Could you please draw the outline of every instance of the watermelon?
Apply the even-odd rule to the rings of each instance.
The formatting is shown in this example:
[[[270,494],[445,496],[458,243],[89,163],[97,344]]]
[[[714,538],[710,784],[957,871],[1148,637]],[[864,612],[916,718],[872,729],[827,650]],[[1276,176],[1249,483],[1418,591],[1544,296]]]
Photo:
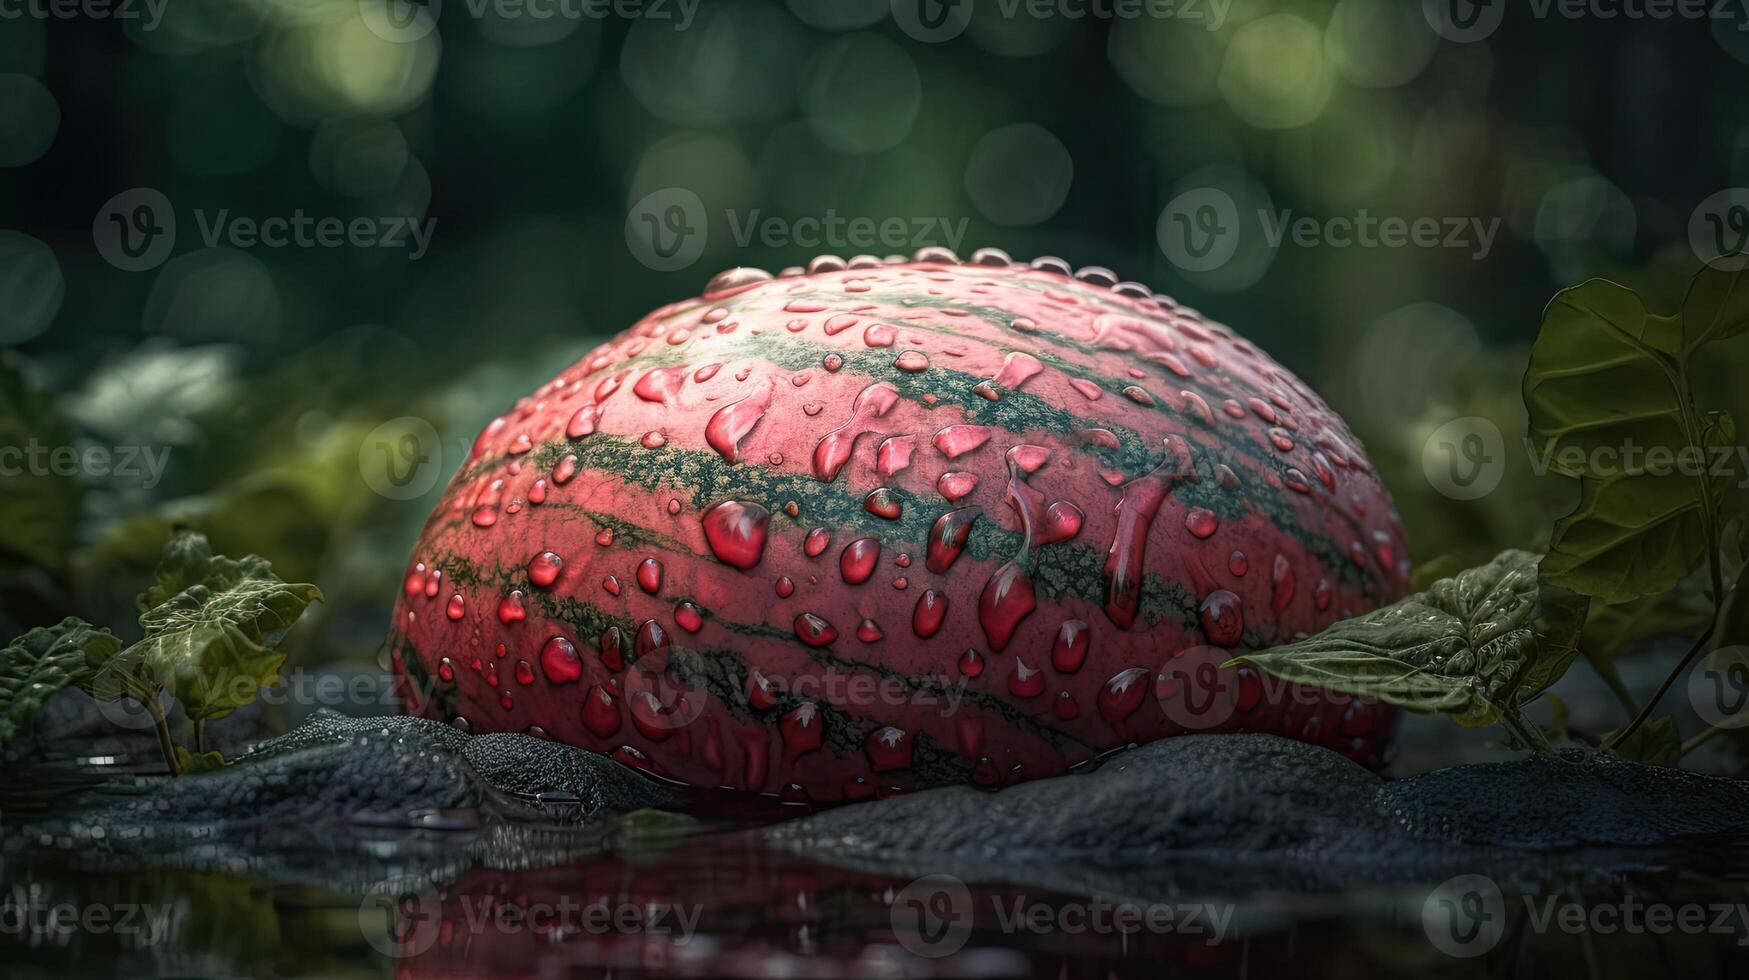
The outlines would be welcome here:
[[[1346,425],[1300,380],[1225,326],[1097,267],[1075,271],[1055,257],[1022,263],[985,248],[964,262],[938,248],[909,257],[823,257],[779,275],[735,268],[599,346],[485,427],[425,527],[411,559],[387,643],[405,710],[477,731],[527,731],[605,753],[716,798],[825,804],[960,782],[996,786],[1062,773],[1126,745],[1193,731],[1260,731],[1303,739],[1379,765],[1395,721],[1388,706],[1289,685],[1225,663],[1237,652],[1273,646],[1400,597],[1408,585],[1407,547],[1387,494]]]

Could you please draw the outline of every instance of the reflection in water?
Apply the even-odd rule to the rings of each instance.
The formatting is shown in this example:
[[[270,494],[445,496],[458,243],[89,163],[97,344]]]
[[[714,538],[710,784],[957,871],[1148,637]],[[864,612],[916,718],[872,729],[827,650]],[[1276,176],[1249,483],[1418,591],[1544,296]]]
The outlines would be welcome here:
[[[1409,976],[1522,972],[1607,976],[1720,975],[1749,948],[1749,895],[1741,883],[1648,870],[1606,888],[1454,878],[1440,885],[1358,888],[1333,895],[1270,893],[1225,897],[1181,893],[1085,896],[963,881],[950,875],[900,876],[840,868],[767,847],[733,828],[699,831],[685,818],[639,813],[602,833],[481,824],[452,815],[435,823],[445,830],[360,832],[330,829],[253,866],[226,856],[259,850],[244,841],[224,847],[183,847],[151,869],[95,840],[67,849],[40,838],[3,865],[5,914],[0,920],[0,960],[9,976],[126,975],[395,975],[401,977],[789,976],[912,977]],[[1701,844],[1719,867],[1741,867],[1741,846]],[[1705,928],[1681,928],[1684,915],[1704,915]]]

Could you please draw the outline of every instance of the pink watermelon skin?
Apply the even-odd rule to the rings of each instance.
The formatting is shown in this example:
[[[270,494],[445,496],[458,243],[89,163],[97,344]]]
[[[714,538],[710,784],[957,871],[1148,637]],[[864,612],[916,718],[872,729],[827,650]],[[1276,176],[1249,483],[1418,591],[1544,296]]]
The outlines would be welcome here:
[[[421,533],[387,640],[406,710],[481,731],[530,731],[608,754],[690,786],[823,804],[964,781],[993,786],[1058,774],[1122,745],[1193,731],[1268,731],[1325,745],[1371,765],[1380,764],[1395,719],[1389,707],[1282,684],[1223,664],[1234,652],[1275,645],[1398,598],[1407,591],[1408,552],[1389,498],[1345,424],[1301,381],[1227,328],[1097,268],[1074,275],[1056,259],[1020,265],[989,249],[963,264],[936,249],[905,262],[824,258],[779,277],[736,269],[714,279],[703,297],[665,306],[590,353],[486,427]]]

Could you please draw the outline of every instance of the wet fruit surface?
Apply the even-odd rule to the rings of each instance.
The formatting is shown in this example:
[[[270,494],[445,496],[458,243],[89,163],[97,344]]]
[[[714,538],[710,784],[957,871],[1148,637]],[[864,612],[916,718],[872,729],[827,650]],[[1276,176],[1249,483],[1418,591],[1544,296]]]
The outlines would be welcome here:
[[[1079,279],[984,251],[963,265],[931,249],[910,263],[861,258],[775,279],[748,269],[714,281],[704,297],[662,307],[511,407],[481,434],[417,544],[390,636],[407,706],[478,732],[541,730],[690,785],[772,794],[794,786],[821,803],[950,783],[998,785],[1060,773],[1118,746],[1191,731],[1266,731],[1317,742],[1376,765],[1392,730],[1388,710],[1225,669],[1232,652],[1275,645],[1397,598],[1407,589],[1408,551],[1387,497],[1348,428],[1303,383],[1226,327],[1102,273]]]

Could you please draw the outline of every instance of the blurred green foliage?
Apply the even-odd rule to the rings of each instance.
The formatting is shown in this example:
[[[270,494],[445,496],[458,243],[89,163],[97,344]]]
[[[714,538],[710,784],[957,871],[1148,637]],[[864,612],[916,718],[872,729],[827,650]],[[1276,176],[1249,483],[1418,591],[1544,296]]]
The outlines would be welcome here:
[[[658,18],[511,18],[496,5],[445,2],[432,30],[386,39],[359,0],[176,0],[157,21],[0,21],[0,312],[0,434],[57,446],[146,446],[169,451],[161,481],[50,475],[0,478],[0,628],[9,633],[75,613],[97,622],[127,621],[133,583],[149,572],[173,526],[200,528],[222,554],[265,554],[289,580],[318,582],[330,598],[288,642],[333,658],[373,654],[409,548],[438,491],[395,501],[370,490],[358,458],[367,433],[391,419],[416,416],[437,428],[446,475],[487,420],[601,339],[730,265],[791,266],[831,247],[736,242],[729,215],[913,217],[969,224],[962,252],[984,245],[1108,266],[1233,325],[1321,390],[1364,440],[1406,523],[1417,560],[1453,553],[1477,564],[1507,547],[1533,548],[1575,498],[1570,482],[1538,477],[1517,444],[1527,429],[1519,384],[1544,303],[1557,289],[1595,275],[1620,280],[1663,308],[1675,304],[1695,265],[1685,230],[1697,201],[1749,179],[1749,103],[1738,97],[1749,51],[1728,25],[1514,19],[1484,43],[1442,41],[1409,0],[1258,0],[1227,5],[1223,21],[1008,16],[998,0],[978,2],[965,33],[945,43],[922,43],[895,24],[888,0],[710,0],[683,30]],[[1244,245],[1220,270],[1187,273],[1166,260],[1155,235],[1161,209],[1183,188],[1219,186],[1249,210],[1499,219],[1492,250]],[[430,252],[414,260],[406,248],[244,248],[203,240],[198,215],[436,219]],[[1440,495],[1422,472],[1422,446],[1438,426],[1467,415],[1494,421],[1511,450],[1499,490],[1467,503]],[[696,264],[671,274],[639,265],[623,237],[629,204],[671,185],[690,188],[708,205],[708,240]],[[175,204],[179,239],[167,263],[138,273],[111,266],[93,245],[93,216],[118,193],[154,187]],[[1735,366],[1698,363],[1708,401],[1749,417]]]

